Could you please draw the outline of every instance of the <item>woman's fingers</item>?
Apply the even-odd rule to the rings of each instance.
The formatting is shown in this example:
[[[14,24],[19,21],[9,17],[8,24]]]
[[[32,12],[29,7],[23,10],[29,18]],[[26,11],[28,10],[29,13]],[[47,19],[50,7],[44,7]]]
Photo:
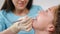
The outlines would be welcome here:
[[[31,27],[27,29],[24,31],[28,31],[27,32],[31,30],[33,28]]]
[[[30,18],[26,18],[25,20],[20,21],[18,25],[20,26],[21,25],[26,25],[30,23],[28,21],[32,20]]]
[[[25,30],[26,31],[30,31],[32,27],[32,19],[27,17],[28,18],[26,18],[18,23],[18,29]]]
[[[32,22],[32,19],[29,19],[29,20],[22,24],[23,25],[25,26],[31,23],[29,22]]]
[[[32,26],[32,22],[28,22],[30,23],[26,25],[24,25],[26,29],[27,29]]]
[[[29,24],[25,26],[26,30],[24,31],[30,31],[32,28],[32,22],[29,23]]]
[[[32,26],[32,20],[30,20],[25,24],[26,23],[22,24],[21,24],[20,28],[21,26],[21,30],[30,31]]]

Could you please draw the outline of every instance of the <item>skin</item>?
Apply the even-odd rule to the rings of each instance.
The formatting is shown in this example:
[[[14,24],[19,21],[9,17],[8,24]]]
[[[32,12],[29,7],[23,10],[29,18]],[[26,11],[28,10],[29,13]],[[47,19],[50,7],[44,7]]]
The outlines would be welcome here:
[[[20,10],[21,10],[25,9],[29,1],[30,0],[12,0],[13,3],[15,7],[15,9]]]
[[[27,17],[25,17],[23,18],[17,19],[22,21],[18,22],[20,21],[14,23],[12,26],[1,32],[0,33],[1,34],[16,34],[20,31],[23,30],[28,32],[29,31],[32,29],[32,19]]]
[[[13,3],[15,7],[15,10],[13,10],[13,13],[18,16],[23,16],[27,14],[29,12],[27,8],[26,7],[29,1],[30,0],[12,0]]]
[[[52,21],[54,19],[54,16],[53,15],[56,15],[54,14],[55,12],[52,11],[55,11],[56,7],[52,7],[52,8],[48,9],[48,11],[45,12],[44,11],[39,12],[38,16],[36,17],[36,19],[33,21],[33,27],[35,31],[35,34],[52,34],[51,32],[53,32],[54,31],[54,25],[52,24]],[[13,32],[10,29],[5,30],[3,32],[0,32],[0,34],[18,34],[16,32]],[[28,24],[29,22],[32,22],[32,20],[30,20],[27,22],[28,25],[26,27],[28,26],[27,32],[28,30],[30,30],[30,27],[29,27],[30,25],[32,25],[31,23],[30,24]],[[23,21],[24,19],[22,19]],[[26,24],[24,24],[25,26]],[[48,19],[50,19],[48,20]],[[51,29],[52,28],[52,30]],[[53,9],[52,9],[53,8]],[[19,19],[20,20],[20,19]],[[29,26],[28,25],[29,25]],[[41,26],[41,27],[40,27]],[[18,32],[18,31],[17,32]]]
[[[47,12],[41,11],[37,17],[33,24],[34,28],[41,30],[44,30],[49,23],[50,25],[50,23],[53,19],[53,14],[52,16],[50,12]],[[49,19],[49,20],[48,21],[48,19]]]
[[[29,13],[29,10],[26,7],[29,1],[29,0],[12,0],[13,3],[15,7],[15,9],[13,11],[14,14],[18,16],[26,16],[26,14],[28,14]],[[26,20],[27,18],[23,20],[26,20],[28,24],[26,26],[28,26],[27,29],[29,31],[31,29],[32,25],[29,23],[33,21],[30,21],[29,22]],[[30,26],[30,27],[29,27]]]
[[[29,0],[12,0],[12,2],[14,5],[15,6],[15,9],[13,11],[14,14],[18,16],[24,16],[29,13],[29,10],[26,8],[27,5],[28,4]],[[21,21],[23,21],[24,22],[23,24],[26,25],[24,27],[26,27],[26,31],[30,31],[32,29],[32,19],[28,20],[28,17],[27,18],[21,19]],[[19,28],[19,30],[15,30],[12,28],[15,27],[14,24],[12,25],[13,27],[9,28],[7,30],[4,30],[4,31],[0,32],[0,34],[17,34],[21,29]],[[20,21],[16,24],[15,25],[16,25],[20,23]],[[15,32],[12,32],[12,29],[13,29],[13,31],[15,31]],[[26,23],[24,22],[25,19]],[[18,20],[20,20],[20,18]],[[19,26],[21,26],[19,25]],[[28,21],[27,20],[28,20]]]
[[[56,19],[56,12],[58,8],[57,6],[54,6],[45,11],[40,11],[38,15],[34,21],[33,22],[33,27],[35,31],[35,34],[52,34],[53,31],[54,33],[55,27],[53,23],[53,20],[55,24],[56,22],[55,23]]]

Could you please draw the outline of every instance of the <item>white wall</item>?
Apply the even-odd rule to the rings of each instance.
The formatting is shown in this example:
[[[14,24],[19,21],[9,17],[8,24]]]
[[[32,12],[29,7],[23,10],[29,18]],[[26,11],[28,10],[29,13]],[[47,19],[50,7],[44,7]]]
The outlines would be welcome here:
[[[42,6],[42,8],[46,10],[48,8],[52,6],[60,4],[60,0],[35,0],[33,4],[36,5]]]
[[[47,9],[47,8],[52,6],[55,5],[60,4],[60,0],[34,0],[33,4],[36,5],[42,6],[43,9]],[[2,7],[4,0],[0,0],[0,9]]]
[[[0,0],[0,10],[2,6],[5,0]]]

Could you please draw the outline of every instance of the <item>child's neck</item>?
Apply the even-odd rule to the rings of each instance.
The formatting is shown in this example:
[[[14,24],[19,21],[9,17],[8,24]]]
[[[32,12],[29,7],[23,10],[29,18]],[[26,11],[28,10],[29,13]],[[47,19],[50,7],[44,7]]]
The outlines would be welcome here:
[[[35,34],[53,34],[46,31],[35,30]]]

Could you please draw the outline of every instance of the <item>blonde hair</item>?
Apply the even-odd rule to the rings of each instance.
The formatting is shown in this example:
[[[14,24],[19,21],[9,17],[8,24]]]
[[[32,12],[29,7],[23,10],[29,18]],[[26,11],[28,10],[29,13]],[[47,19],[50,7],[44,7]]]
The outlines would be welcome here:
[[[60,34],[60,5],[58,6],[57,7],[55,10],[54,15],[54,21],[55,29],[54,34]]]

